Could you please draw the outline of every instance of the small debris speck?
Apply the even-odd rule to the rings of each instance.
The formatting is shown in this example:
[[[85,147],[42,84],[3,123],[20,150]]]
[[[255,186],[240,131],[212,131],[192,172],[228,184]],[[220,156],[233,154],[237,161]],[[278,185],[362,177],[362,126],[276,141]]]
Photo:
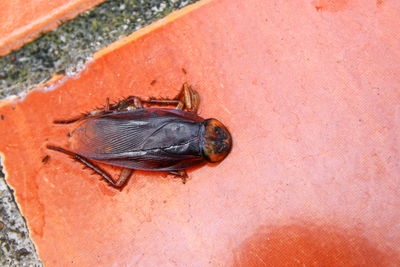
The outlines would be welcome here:
[[[50,156],[48,155],[44,156],[42,159],[42,163],[47,163],[50,158]]]

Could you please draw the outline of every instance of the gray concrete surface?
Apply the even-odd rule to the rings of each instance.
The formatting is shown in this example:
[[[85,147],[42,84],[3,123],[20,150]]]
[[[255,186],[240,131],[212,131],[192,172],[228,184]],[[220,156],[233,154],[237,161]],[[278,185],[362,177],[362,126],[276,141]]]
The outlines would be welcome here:
[[[0,99],[26,91],[47,80],[55,73],[72,73],[79,70],[82,65],[90,58],[94,52],[124,36],[163,17],[171,12],[198,0],[115,0],[106,2],[84,13],[72,20],[65,23],[55,30],[45,34],[40,38],[26,45],[20,49],[0,58]],[[29,233],[24,219],[20,213],[13,196],[13,190],[8,185],[0,167],[0,266],[42,266],[33,243],[29,237]]]
[[[7,185],[0,167],[0,266],[40,266],[42,265],[37,255],[34,245],[30,239],[26,224],[24,219],[20,213],[13,196],[13,190]]]

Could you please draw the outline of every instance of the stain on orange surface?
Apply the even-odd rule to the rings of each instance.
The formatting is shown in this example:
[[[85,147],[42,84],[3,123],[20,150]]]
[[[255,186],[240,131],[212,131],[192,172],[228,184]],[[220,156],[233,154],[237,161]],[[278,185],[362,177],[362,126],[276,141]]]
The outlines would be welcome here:
[[[312,3],[318,11],[324,11],[337,12],[343,10],[347,7],[348,2],[350,2],[350,0],[313,0]]]
[[[376,0],[376,5],[379,6],[383,5],[384,3],[384,1],[382,0]]]
[[[0,11],[0,57],[30,41],[38,37],[41,33],[49,31],[57,27],[61,22],[72,18],[84,11],[104,1],[105,0],[54,0],[50,1],[46,0],[16,0],[12,1],[2,1]]]
[[[366,5],[361,1],[350,1],[351,9],[321,14],[309,2],[291,1],[212,1],[161,27],[153,27],[102,50],[79,76],[64,80],[54,91],[35,90],[22,101],[0,105],[4,120],[0,120],[1,145],[8,182],[16,189],[16,197],[27,222],[41,258],[49,266],[135,265],[140,266],[223,266],[235,264],[238,249],[255,235],[263,225],[274,225],[267,233],[276,239],[283,238],[276,246],[290,248],[308,238],[317,242],[319,233],[327,236],[326,244],[333,254],[343,251],[343,260],[353,256],[362,263],[375,264],[369,253],[396,265],[400,251],[400,231],[398,224],[400,217],[400,155],[399,150],[400,86],[400,59],[397,27],[400,5],[397,1],[386,1],[383,6]],[[191,179],[184,186],[180,181],[149,172],[137,172],[122,192],[115,191],[78,164],[62,155],[45,149],[47,143],[63,145],[68,141],[66,135],[74,126],[51,125],[51,120],[71,117],[105,103],[105,98],[116,99],[129,95],[148,96],[175,96],[184,82],[192,83],[202,96],[201,117],[217,117],[230,129],[235,143],[231,153],[220,165],[203,167],[189,172]],[[281,265],[303,255],[297,250],[284,259],[272,253],[274,265]],[[319,251],[303,260],[334,260]],[[320,245],[312,246],[306,243],[304,250],[323,249]],[[286,228],[296,238],[286,238],[283,232]],[[44,164],[42,158],[50,154],[50,160]],[[353,245],[360,252],[348,252]]]
[[[398,266],[400,263],[400,258],[394,250],[386,248],[383,242],[376,247],[370,244],[367,238],[359,235],[355,229],[346,230],[333,226],[326,225],[322,226],[317,226],[310,224],[300,224],[277,227],[261,227],[258,232],[251,237],[242,244],[237,251],[234,266],[276,266],[278,262],[280,266]]]

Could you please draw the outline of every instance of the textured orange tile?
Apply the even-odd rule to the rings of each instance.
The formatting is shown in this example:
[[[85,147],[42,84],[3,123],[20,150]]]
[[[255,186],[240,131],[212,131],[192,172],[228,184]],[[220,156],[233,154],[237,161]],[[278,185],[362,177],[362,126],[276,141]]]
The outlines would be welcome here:
[[[353,266],[400,265],[400,237],[400,164],[399,142],[400,124],[400,75],[400,45],[398,37],[400,6],[398,1],[370,2],[350,0],[333,7],[333,1],[319,1],[328,6],[305,1],[236,1],[223,0],[210,2],[162,27],[151,27],[98,53],[95,60],[78,77],[67,79],[53,91],[35,91],[22,101],[1,106],[0,134],[3,138],[0,144],[9,183],[15,188],[17,198],[41,257],[47,266],[133,266],[228,266],[283,266],[306,265],[329,266]],[[114,100],[127,95],[150,96],[175,96],[183,82],[192,83],[202,96],[201,116],[216,117],[229,127],[234,139],[233,151],[219,166],[207,166],[189,172],[191,178],[186,185],[157,173],[137,172],[122,192],[117,192],[72,160],[44,148],[47,143],[68,146],[66,133],[73,128],[50,124],[53,119],[67,118],[100,105],[109,97]],[[44,155],[51,155],[48,163],[41,163]]]
[[[54,0],[50,1],[46,0],[14,0],[12,1],[2,1],[0,11],[0,56],[4,55],[39,36],[42,32],[46,32],[55,28],[63,21],[70,19],[82,12],[104,1],[105,0]]]

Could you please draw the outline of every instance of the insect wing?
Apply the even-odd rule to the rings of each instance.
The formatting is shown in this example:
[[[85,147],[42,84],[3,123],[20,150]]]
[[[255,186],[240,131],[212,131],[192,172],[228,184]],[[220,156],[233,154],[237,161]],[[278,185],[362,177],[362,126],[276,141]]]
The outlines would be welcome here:
[[[72,140],[73,150],[79,154],[89,158],[113,165],[135,169],[160,170],[183,168],[196,164],[200,160],[199,141],[199,135],[200,123],[203,119],[193,114],[183,111],[167,109],[141,109],[132,111],[122,112],[104,115],[100,117],[84,121],[72,134]]]

